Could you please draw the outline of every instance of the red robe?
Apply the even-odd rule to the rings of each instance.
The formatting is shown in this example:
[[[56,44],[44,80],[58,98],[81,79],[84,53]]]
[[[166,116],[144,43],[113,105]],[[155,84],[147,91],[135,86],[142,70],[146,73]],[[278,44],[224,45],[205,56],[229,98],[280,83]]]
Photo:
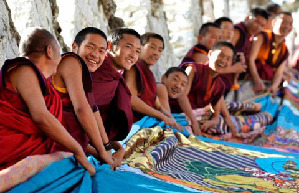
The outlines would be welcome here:
[[[198,44],[196,45],[190,49],[186,55],[183,59],[181,63],[190,62],[195,62],[193,58],[194,53],[197,52],[203,54],[208,55],[209,49],[203,45],[202,44]],[[223,74],[219,75],[221,78],[225,86],[225,93],[228,93],[230,90],[233,84],[233,73],[229,73],[231,74]]]
[[[143,61],[139,60],[138,60],[135,66],[132,66],[136,68],[137,74],[136,80],[137,80],[138,97],[142,100],[148,105],[152,107],[154,107],[155,102],[157,94],[156,87],[156,82],[154,76],[152,72],[149,68]],[[144,115],[144,114],[134,111],[133,112],[134,118],[134,122],[139,121]]]
[[[219,76],[221,79],[225,87],[225,94],[227,94],[230,90],[233,85],[234,81],[233,80],[234,76],[233,78],[233,73],[229,73],[225,74],[220,74]]]
[[[194,79],[193,79],[191,88],[189,92],[188,96],[192,109],[202,108],[210,104],[213,106],[216,105],[219,100],[224,93],[225,87],[220,77],[216,76],[213,80],[209,72],[209,68],[208,64],[192,63],[185,63],[180,65],[181,68],[185,69],[189,66],[191,65],[196,68],[196,73]],[[179,106],[173,101],[170,102],[172,112],[179,112]]]
[[[128,134],[130,130],[133,123],[133,116],[131,108],[131,94],[129,89],[126,84],[126,83],[121,74],[116,71],[112,66],[113,61],[111,57],[107,54],[102,66],[92,73],[93,89],[94,96],[95,102],[99,109],[101,114],[106,131],[108,135],[109,140],[116,141],[123,140]]]
[[[269,31],[265,32],[260,32],[262,33],[264,37],[264,41],[260,49],[259,53],[255,62],[257,70],[261,79],[266,80],[272,80],[276,70],[288,57],[288,50],[286,46],[285,42],[283,42],[280,50],[276,50],[274,46],[275,44],[275,35],[272,31]]]
[[[235,46],[235,52],[243,52],[244,54],[245,59],[245,63],[248,67],[249,65],[249,59],[252,43],[252,37],[246,30],[246,28],[244,22],[240,22],[240,23],[235,25],[234,28],[239,30],[240,32],[240,37],[236,45]],[[240,73],[239,78],[241,80],[245,79],[248,76],[249,68],[247,68],[247,72],[243,73]]]
[[[199,53],[207,55],[209,51],[209,49],[205,46],[199,43],[197,44],[190,49],[183,59],[181,63],[190,62],[195,62],[193,58],[194,53],[198,52]]]
[[[8,77],[9,69],[16,68],[21,65],[26,65],[30,66],[34,69],[39,80],[40,85],[45,101],[48,110],[61,122],[62,116],[62,106],[60,98],[53,87],[52,87],[39,70],[31,61],[22,57],[11,59],[12,60],[6,60],[1,71],[2,77],[1,75],[0,100],[0,166],[0,170],[12,165],[28,156],[39,154],[45,154],[53,152],[54,141],[47,137],[35,124],[32,119],[28,109],[25,103],[19,94],[15,92]]]
[[[62,123],[63,125],[71,135],[82,147],[85,152],[89,141],[87,134],[84,131],[79,121],[78,120],[74,110],[74,108],[70,99],[70,97],[66,89],[67,88],[60,88],[56,85],[54,81],[51,77],[51,81],[53,85],[59,94],[62,100],[63,108],[63,116]],[[90,73],[87,66],[80,56],[72,52],[62,54],[62,58],[69,56],[72,56],[79,60],[82,66],[82,79],[84,91],[90,105],[94,112],[97,111],[97,107],[94,102],[92,91],[92,82]],[[69,151],[66,149],[62,146],[58,144],[55,145],[55,150],[58,151]]]

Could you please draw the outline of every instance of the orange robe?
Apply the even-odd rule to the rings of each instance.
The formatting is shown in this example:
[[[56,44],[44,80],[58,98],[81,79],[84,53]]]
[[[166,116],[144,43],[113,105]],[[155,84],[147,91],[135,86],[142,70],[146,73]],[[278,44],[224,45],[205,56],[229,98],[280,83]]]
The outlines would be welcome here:
[[[260,32],[264,35],[264,40],[259,52],[259,53],[255,62],[257,70],[261,79],[266,80],[272,80],[276,70],[288,57],[288,50],[284,41],[281,45],[282,46],[276,47],[275,44],[275,35],[274,33],[270,31],[265,31],[267,32]]]

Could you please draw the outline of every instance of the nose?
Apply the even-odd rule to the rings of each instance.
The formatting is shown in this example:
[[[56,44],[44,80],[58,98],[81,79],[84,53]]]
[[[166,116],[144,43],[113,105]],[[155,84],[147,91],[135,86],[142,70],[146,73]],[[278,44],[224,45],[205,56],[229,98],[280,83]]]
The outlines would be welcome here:
[[[137,54],[137,49],[131,49],[129,56],[131,59],[136,59],[137,60],[139,56],[138,52]]]
[[[96,49],[95,49],[91,52],[91,56],[97,59],[98,57],[99,59],[100,53],[97,49]]]

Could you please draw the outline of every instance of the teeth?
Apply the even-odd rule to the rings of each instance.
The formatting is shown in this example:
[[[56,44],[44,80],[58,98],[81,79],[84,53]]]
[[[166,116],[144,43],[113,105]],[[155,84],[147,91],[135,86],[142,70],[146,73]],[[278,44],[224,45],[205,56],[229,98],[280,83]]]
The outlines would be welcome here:
[[[90,62],[94,64],[98,63],[97,62],[93,60],[87,60]]]
[[[171,90],[175,93],[178,93],[178,90],[174,88]]]

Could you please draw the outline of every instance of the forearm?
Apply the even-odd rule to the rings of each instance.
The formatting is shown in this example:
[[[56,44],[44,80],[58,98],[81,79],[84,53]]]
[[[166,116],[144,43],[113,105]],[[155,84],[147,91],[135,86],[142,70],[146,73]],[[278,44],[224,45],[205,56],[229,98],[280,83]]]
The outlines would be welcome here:
[[[148,105],[138,97],[136,96],[132,96],[131,101],[131,105],[133,110],[149,116],[162,120],[164,115],[163,113]]]
[[[172,116],[170,111],[169,111],[162,106],[161,105],[159,111],[163,113],[165,115],[169,117],[171,117]]]
[[[39,112],[38,114],[38,118],[34,118],[36,116],[33,116],[33,121],[35,122],[36,126],[40,129],[49,137],[59,144],[63,146],[71,152],[75,154],[78,154],[83,153],[83,150],[79,143],[73,138],[61,124],[53,115],[48,112]]]
[[[249,62],[249,67],[250,73],[252,77],[253,80],[255,81],[259,81],[260,79],[260,77],[257,71],[255,63],[255,59],[250,59]]]
[[[93,147],[99,152],[105,151],[103,144],[102,138],[94,115],[89,105],[84,106],[86,107],[80,108],[75,108],[75,112],[78,119],[83,129],[87,135],[90,140]]]
[[[281,65],[276,72],[273,78],[272,87],[277,88],[278,88],[282,80],[283,75],[283,71],[285,67],[285,63],[281,64]]]
[[[179,104],[182,110],[185,114],[190,120],[193,125],[198,123],[197,122],[195,115],[193,114],[191,105],[187,96],[185,95],[178,98],[178,100]]]
[[[101,116],[99,111],[98,111],[94,113],[95,118],[97,122],[97,123],[100,133],[103,143],[105,144],[109,142],[109,138],[108,137],[104,126],[103,123]]]

